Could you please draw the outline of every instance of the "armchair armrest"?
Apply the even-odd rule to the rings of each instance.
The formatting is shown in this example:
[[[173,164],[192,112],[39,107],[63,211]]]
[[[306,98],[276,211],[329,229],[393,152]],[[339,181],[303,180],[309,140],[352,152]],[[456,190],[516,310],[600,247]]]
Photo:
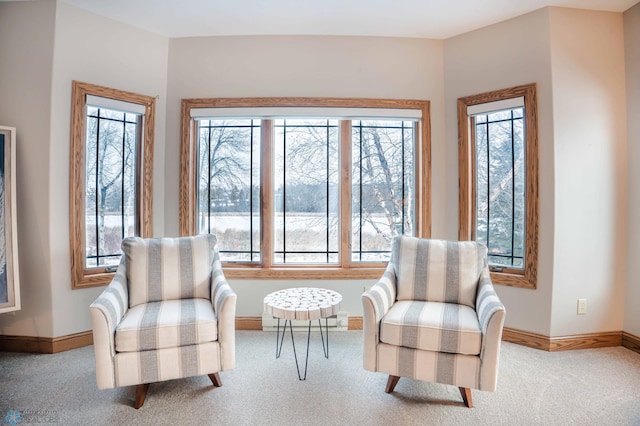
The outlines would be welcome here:
[[[216,251],[212,265],[211,286],[211,301],[218,320],[218,340],[221,347],[221,371],[230,370],[235,367],[235,317],[237,296],[228,283],[224,275],[218,252]]]
[[[94,351],[96,362],[96,368],[97,384],[100,389],[114,388],[115,384],[115,373],[113,359],[115,355],[115,330],[128,309],[128,295],[125,262],[122,260],[111,282],[90,306],[90,311],[93,331]]]
[[[372,288],[364,293],[363,292],[362,298],[363,304],[367,300],[373,308],[373,318],[375,323],[379,323],[381,319],[386,313],[395,301],[396,297],[396,278],[393,265],[389,264],[380,280],[376,282]]]
[[[396,299],[396,279],[394,267],[390,261],[380,280],[369,290],[364,293],[361,297],[363,308],[363,325],[364,347],[364,369],[371,371],[375,371],[376,365],[376,348],[379,338],[379,324],[382,318],[387,312]]]
[[[479,321],[482,334],[482,345],[480,355],[482,366],[482,373],[480,379],[480,389],[485,390],[494,391],[496,387],[498,365],[501,339],[506,311],[495,290],[491,281],[488,267],[485,267],[482,273],[478,287],[476,301],[476,311]]]

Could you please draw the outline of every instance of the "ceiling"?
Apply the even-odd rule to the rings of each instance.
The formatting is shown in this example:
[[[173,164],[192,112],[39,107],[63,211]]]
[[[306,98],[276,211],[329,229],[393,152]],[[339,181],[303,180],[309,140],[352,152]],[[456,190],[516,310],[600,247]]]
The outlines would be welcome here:
[[[148,0],[62,0],[67,3],[103,16],[169,37],[241,35],[342,35],[408,37],[444,39],[530,12],[546,6],[555,6],[621,12],[636,4],[638,0],[367,0]]]

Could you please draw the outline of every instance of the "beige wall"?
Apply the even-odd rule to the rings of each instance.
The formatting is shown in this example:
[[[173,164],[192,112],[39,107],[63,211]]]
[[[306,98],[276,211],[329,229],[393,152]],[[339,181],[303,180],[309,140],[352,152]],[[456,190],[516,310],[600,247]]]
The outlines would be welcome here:
[[[626,230],[626,124],[622,15],[560,8],[546,8],[523,16],[450,39],[445,42],[445,77],[448,153],[447,158],[448,204],[450,212],[457,210],[457,135],[456,98],[535,81],[538,86],[539,140],[540,250],[538,288],[534,290],[498,287],[498,291],[507,308],[506,326],[552,336],[621,330],[625,276]],[[577,298],[588,298],[587,315],[576,315]],[[458,223],[449,222],[452,236]]]
[[[0,334],[11,335],[53,336],[53,317],[49,243],[50,219],[48,179],[49,171],[49,155],[50,119],[51,111],[50,100],[54,48],[55,2],[0,2],[0,124],[17,127],[16,160],[18,247],[19,255],[22,309],[14,314],[0,314]]]
[[[192,97],[278,96],[317,96],[427,99],[431,101],[433,185],[432,189],[433,237],[457,238],[457,135],[456,98],[534,81],[538,84],[540,151],[540,264],[538,290],[528,290],[499,286],[497,290],[508,308],[507,326],[552,336],[624,329],[640,336],[640,319],[633,302],[640,299],[639,257],[640,245],[628,237],[628,258],[626,234],[635,235],[640,225],[626,224],[640,212],[638,189],[640,159],[638,120],[628,120],[629,147],[626,143],[624,106],[627,101],[630,116],[638,114],[638,46],[640,22],[638,5],[624,15],[627,87],[625,97],[622,15],[554,8],[545,9],[443,41],[394,38],[298,36],[184,38],[171,40],[102,18],[60,2],[0,2],[0,123],[18,127],[18,224],[23,310],[13,315],[0,315],[0,334],[55,337],[91,329],[87,306],[102,289],[70,290],[68,210],[69,118],[71,79],[158,96],[154,182],[154,235],[178,235],[178,188],[180,99]],[[336,289],[344,294],[343,308],[350,315],[361,315],[359,295],[374,280],[294,282],[235,280],[231,283],[238,293],[238,316],[260,316],[265,293],[291,285],[316,285]],[[586,316],[575,316],[575,302],[581,296],[589,299],[589,310]],[[625,154],[629,150],[629,184],[627,189]],[[622,310],[626,279],[626,310]]]
[[[21,2],[10,5],[17,9],[41,8],[49,24],[37,29],[30,12],[11,20],[15,26],[32,35],[35,46],[25,46],[25,37],[15,36],[27,58],[41,58],[42,63],[23,67],[9,80],[13,86],[24,82],[23,92],[33,97],[34,109],[22,112],[23,122],[16,124],[19,133],[28,133],[35,117],[43,124],[42,134],[36,139],[30,152],[18,151],[18,158],[32,163],[18,169],[18,193],[35,198],[29,205],[19,205],[19,243],[21,247],[20,270],[23,283],[23,310],[14,316],[0,316],[0,334],[51,337],[73,334],[91,329],[88,306],[104,288],[72,290],[70,280],[69,215],[69,158],[71,82],[77,80],[153,96],[158,95],[156,115],[154,169],[154,233],[161,235],[164,227],[164,119],[166,112],[166,77],[168,50],[168,39],[97,16],[61,2]],[[47,309],[46,330],[41,327],[32,311],[33,305]],[[42,69],[47,86],[32,88],[38,80],[24,71]],[[39,53],[46,45],[51,52]],[[3,12],[0,19],[12,18]],[[0,47],[5,49],[4,37]],[[36,218],[27,217],[36,213]]]
[[[164,224],[164,172],[165,132],[164,119],[166,112],[166,75],[169,39],[89,13],[63,2],[58,2],[56,18],[56,32],[51,102],[52,108],[51,145],[57,148],[50,153],[51,174],[49,183],[51,196],[51,284],[53,289],[54,319],[54,335],[58,336],[86,330],[91,328],[88,306],[97,296],[102,288],[71,290],[70,281],[70,267],[69,228],[58,223],[68,224],[68,199],[71,81],[76,80],[151,96],[159,96],[156,102],[156,118],[154,152],[154,235],[162,235]]]
[[[551,336],[622,330],[623,322],[623,299],[625,280],[627,216],[626,205],[626,120],[623,22],[621,14],[558,8],[550,8],[551,54],[553,93],[555,177],[555,208],[554,263]],[[576,315],[577,298],[587,298],[588,310],[586,315]]]
[[[168,81],[167,132],[167,158],[179,159],[180,103],[181,98],[204,97],[278,96],[307,97],[348,97],[425,99],[431,101],[433,161],[433,235],[443,236],[446,213],[444,209],[444,135],[442,42],[422,39],[355,37],[271,36],[267,37],[219,37],[171,39],[170,44]],[[362,316],[360,297],[364,286],[370,286],[374,280],[297,282],[291,281],[235,280],[230,282],[238,294],[237,314],[241,316],[261,316],[263,298],[268,292],[285,287],[299,285],[325,286],[343,293],[342,309],[355,316]],[[178,235],[178,161],[166,161],[166,235]]]
[[[457,238],[458,187],[457,98],[523,84],[537,83],[537,91],[539,117],[540,217],[538,289],[534,290],[497,286],[497,290],[507,309],[506,326],[514,328],[548,335],[550,329],[553,260],[554,222],[554,191],[553,180],[554,172],[552,92],[548,9],[543,9],[529,14],[449,39],[445,41],[446,147],[446,176],[447,210],[450,216],[447,226],[448,238]]]
[[[640,220],[640,166],[640,9],[640,3],[624,13],[625,47],[626,76],[628,147],[628,225],[627,229],[628,241],[627,268],[627,282],[625,295],[624,322],[623,330],[636,336],[640,336],[640,309],[637,305],[640,301],[640,237]]]

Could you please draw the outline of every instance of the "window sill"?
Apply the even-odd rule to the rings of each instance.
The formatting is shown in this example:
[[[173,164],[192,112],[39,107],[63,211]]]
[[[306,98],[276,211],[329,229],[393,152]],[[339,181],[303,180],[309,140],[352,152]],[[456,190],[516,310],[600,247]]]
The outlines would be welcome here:
[[[85,273],[82,277],[73,279],[72,288],[77,289],[88,288],[108,285],[112,280],[116,272],[102,273],[89,273],[85,272]]]
[[[511,273],[501,272],[490,272],[491,279],[493,284],[498,285],[502,285],[516,287],[521,288],[536,289],[536,282],[535,277],[528,276],[523,270],[522,274]]]
[[[268,268],[227,266],[223,265],[224,274],[227,279],[279,279],[283,280],[294,279],[307,279],[311,280],[330,279],[379,279],[383,274],[385,270],[385,266],[377,267],[340,268],[294,267]]]

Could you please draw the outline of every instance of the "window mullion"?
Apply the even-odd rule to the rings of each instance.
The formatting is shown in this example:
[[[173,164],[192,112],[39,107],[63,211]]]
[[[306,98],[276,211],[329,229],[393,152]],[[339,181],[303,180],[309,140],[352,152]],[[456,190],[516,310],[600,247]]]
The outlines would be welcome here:
[[[359,231],[358,246],[358,260],[362,262],[363,243],[362,245],[363,237],[363,231],[362,233],[363,225],[363,157],[363,125],[362,121],[359,121],[358,129],[359,137],[359,159],[358,157],[359,171],[359,214],[358,233]]]
[[[431,205],[432,178],[431,167],[431,140],[430,105],[427,103],[422,106],[422,121],[414,123],[414,129],[415,141],[419,141],[414,154],[415,161],[414,168],[416,172],[416,178],[414,181],[415,188],[420,188],[420,196],[416,198],[415,207],[416,211],[419,215],[419,223],[416,227],[416,236],[424,238],[431,238],[431,214],[432,210]]]
[[[485,131],[486,137],[487,169],[487,188],[486,192],[487,206],[487,222],[486,245],[488,247],[490,247],[491,223],[491,182],[491,160],[490,141],[491,135],[489,129],[489,121],[487,116],[485,123],[486,133]],[[491,263],[490,259],[488,263]]]
[[[95,218],[96,240],[96,266],[99,267],[100,265],[100,237],[99,214],[99,191],[100,187],[99,183],[100,163],[99,159],[100,147],[100,134],[101,116],[100,109],[98,109],[97,117],[96,145],[96,170],[95,183],[96,187],[95,208]]]
[[[209,121],[207,136],[207,210],[207,233],[211,233],[211,192],[212,170],[211,171],[212,157],[211,147],[212,131],[213,131],[211,121]],[[196,180],[199,181],[199,179]]]
[[[249,261],[253,262],[254,258],[254,254],[253,227],[253,210],[254,206],[253,197],[253,188],[254,184],[253,180],[254,150],[254,120],[252,119],[250,123],[250,158],[249,165],[250,163],[249,186]]]
[[[262,160],[261,175],[261,232],[262,236],[261,240],[262,266],[269,269],[273,266],[274,234],[274,186],[273,172],[274,154],[274,124],[273,120],[263,120],[261,124],[262,129],[261,134],[261,156]]]
[[[351,199],[352,195],[351,164],[352,152],[351,148],[352,126],[350,120],[343,120],[339,122],[340,130],[339,151],[340,173],[339,187],[340,195],[340,249],[340,265],[343,267],[349,267],[351,263],[351,232],[352,224]]]
[[[120,185],[121,183],[121,228],[121,239],[125,239],[125,185],[126,163],[126,114],[124,115],[123,124],[122,151],[122,155],[121,180]]]
[[[403,120],[401,127],[401,148],[402,156],[401,163],[402,177],[401,192],[402,196],[401,211],[401,234],[404,234],[405,230],[405,204],[407,200],[405,190],[405,178],[406,174],[405,165],[406,167],[405,160],[406,153],[405,150],[405,123]]]
[[[511,119],[510,123],[511,137],[511,167],[512,189],[512,203],[511,226],[511,266],[514,267],[515,249],[515,206],[516,202],[515,193],[516,180],[515,173],[515,140],[514,121],[514,117],[513,110],[511,110],[510,115]]]
[[[330,247],[330,187],[329,180],[330,172],[329,168],[330,164],[330,133],[329,120],[327,120],[325,129],[326,133],[326,173],[326,262],[330,264],[330,253],[329,255]]]
[[[477,174],[478,170],[476,145],[477,141],[476,134],[476,118],[472,116],[470,128],[473,130],[469,132],[469,152],[467,166],[470,171],[466,179],[469,185],[468,196],[469,207],[468,216],[472,219],[468,229],[469,235],[464,239],[477,240],[477,192]]]
[[[140,213],[145,211],[143,198],[144,178],[145,156],[144,151],[146,148],[143,142],[144,123],[144,119],[142,115],[138,115],[136,119],[136,130],[135,135],[136,139],[135,144],[134,165],[133,173],[134,173],[135,196],[133,212],[134,218],[134,225],[133,235],[139,235],[142,237],[147,237],[147,235],[143,234],[143,228],[148,234],[150,230],[143,226],[143,219]]]

